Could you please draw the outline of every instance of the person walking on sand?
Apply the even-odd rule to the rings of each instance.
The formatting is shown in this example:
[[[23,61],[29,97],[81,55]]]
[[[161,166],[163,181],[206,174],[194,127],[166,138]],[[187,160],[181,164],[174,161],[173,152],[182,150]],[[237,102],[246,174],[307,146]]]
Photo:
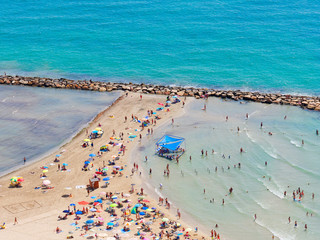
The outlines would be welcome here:
[[[15,217],[14,224],[14,225],[18,224],[17,217]]]
[[[172,126],[174,123],[174,119],[172,117]]]
[[[26,157],[24,157],[24,166],[26,162]]]

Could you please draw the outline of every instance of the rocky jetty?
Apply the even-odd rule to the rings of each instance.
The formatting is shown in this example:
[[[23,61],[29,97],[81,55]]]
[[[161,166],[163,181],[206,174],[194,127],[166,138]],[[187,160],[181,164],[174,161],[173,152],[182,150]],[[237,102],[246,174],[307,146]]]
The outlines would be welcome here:
[[[19,85],[37,87],[59,88],[83,90],[93,91],[108,92],[117,90],[137,92],[148,94],[168,95],[191,96],[198,99],[207,96],[212,96],[231,99],[237,101],[242,100],[258,102],[269,104],[279,104],[297,106],[311,110],[320,111],[320,97],[303,96],[285,95],[274,93],[246,92],[238,90],[218,90],[203,88],[179,87],[154,85],[141,83],[142,84],[128,83],[116,83],[95,81],[79,80],[71,80],[63,78],[57,79],[35,77],[31,77],[0,75],[0,84],[13,85]]]

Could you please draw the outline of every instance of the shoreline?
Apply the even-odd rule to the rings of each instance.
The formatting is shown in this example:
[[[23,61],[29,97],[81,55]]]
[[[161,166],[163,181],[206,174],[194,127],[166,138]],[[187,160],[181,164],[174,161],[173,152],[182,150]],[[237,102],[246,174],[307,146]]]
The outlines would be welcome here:
[[[24,165],[18,165],[6,170],[2,172],[0,172],[0,179],[14,173],[18,171],[24,167],[34,164],[39,161],[40,161],[45,158],[62,148],[69,143],[79,135],[83,133],[85,129],[89,127],[91,123],[95,121],[102,115],[112,106],[118,102],[122,96],[120,93],[120,95],[113,103],[108,106],[107,106],[100,112],[96,115],[92,117],[92,119],[88,122],[84,124],[77,130],[68,137],[60,144],[39,155],[39,156],[30,161],[28,160],[26,164]]]
[[[4,231],[0,231],[0,237],[3,233],[6,239],[13,239],[19,237],[19,232],[23,232],[26,236],[30,235],[30,239],[41,239],[42,235],[37,234],[35,228],[39,229],[44,228],[43,233],[48,235],[48,239],[61,239],[61,235],[57,235],[52,231],[58,223],[64,229],[70,229],[70,226],[57,221],[57,217],[64,208],[68,201],[77,202],[87,198],[85,189],[80,189],[74,188],[75,185],[84,184],[93,172],[85,172],[81,171],[82,162],[90,152],[94,152],[98,149],[82,149],[80,145],[85,134],[84,127],[69,141],[39,161],[31,163],[18,170],[13,172],[25,178],[22,188],[8,188],[9,182],[8,174],[0,177],[0,193],[2,212],[2,219],[6,222],[8,227]],[[138,100],[140,94],[134,93],[130,93],[128,98],[123,95],[118,98],[113,104],[101,112],[89,123],[87,128],[94,128],[97,123],[101,122],[105,132],[103,137],[112,135],[112,128],[116,129],[117,132],[125,130],[120,128],[126,126],[127,124],[137,126],[134,122],[123,123],[123,117],[120,121],[118,115],[129,114],[128,110],[136,111],[137,109],[139,118],[146,114],[147,109],[155,108],[160,99],[165,100],[165,96],[143,95],[144,100]],[[129,139],[123,143],[128,147],[125,156],[121,156],[118,164],[125,166],[124,174],[126,178],[113,177],[111,183],[107,191],[124,192],[128,191],[129,187],[128,181],[138,182],[132,177],[129,177],[131,151],[137,146],[138,139],[131,143]],[[38,179],[38,174],[42,173],[40,166],[49,166],[48,177],[54,185],[54,189],[43,191],[34,189],[34,186],[43,181]],[[65,172],[55,171],[56,167],[53,163],[54,156],[62,150],[62,147],[66,149],[61,158],[61,162],[67,162],[71,167],[70,172]],[[179,104],[179,107],[174,105],[170,108],[170,112],[161,112],[162,119],[159,123],[166,122],[171,118],[175,117],[181,104]],[[157,204],[157,200],[151,198],[149,201],[171,219],[177,218],[165,208]],[[37,206],[29,207],[23,211],[15,206],[27,203],[35,201]],[[96,146],[100,146],[106,140],[98,139],[94,141]],[[19,226],[12,226],[13,220],[16,216],[19,220]],[[72,199],[63,197],[65,193],[72,191]],[[104,162],[108,160],[104,156],[116,151],[113,147],[110,153],[106,153],[103,155]],[[41,219],[46,216],[46,223],[39,223],[36,219]],[[139,192],[140,185],[136,184],[135,188],[136,192]],[[97,159],[93,164],[101,164],[101,159]],[[66,185],[71,186],[72,190],[66,190]],[[145,137],[146,131],[141,132]],[[104,190],[100,188],[96,191]],[[133,128],[131,126],[128,131]],[[130,136],[128,132],[126,136]]]
[[[199,88],[175,86],[162,86],[150,84],[120,83],[116,83],[96,81],[78,80],[71,80],[63,78],[58,79],[34,77],[0,75],[0,84],[11,85],[16,85],[36,87],[42,87],[66,89],[70,89],[105,92],[109,92],[117,90],[142,93],[146,94],[165,95],[174,95],[195,97],[197,99],[203,98],[204,96],[209,97],[227,98],[236,101],[243,100],[271,104],[275,104],[297,106],[309,110],[320,111],[320,97],[312,96],[302,96],[286,94],[274,93],[251,92],[236,90],[224,90],[203,88]]]

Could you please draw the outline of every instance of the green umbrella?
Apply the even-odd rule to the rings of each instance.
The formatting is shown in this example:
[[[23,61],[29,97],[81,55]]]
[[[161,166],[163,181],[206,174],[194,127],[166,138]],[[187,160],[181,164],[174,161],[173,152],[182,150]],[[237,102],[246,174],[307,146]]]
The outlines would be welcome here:
[[[117,207],[118,205],[119,204],[113,203],[109,205],[111,206],[109,207]]]

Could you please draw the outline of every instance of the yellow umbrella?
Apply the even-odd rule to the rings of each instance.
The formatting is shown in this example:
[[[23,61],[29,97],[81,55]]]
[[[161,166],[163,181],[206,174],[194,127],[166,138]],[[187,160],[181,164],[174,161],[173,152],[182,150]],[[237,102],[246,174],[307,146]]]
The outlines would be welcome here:
[[[49,171],[48,170],[44,170],[41,172],[45,173]]]
[[[95,128],[95,130],[99,131],[103,130],[99,127]]]
[[[88,142],[92,140],[89,139],[85,139],[82,141]]]

